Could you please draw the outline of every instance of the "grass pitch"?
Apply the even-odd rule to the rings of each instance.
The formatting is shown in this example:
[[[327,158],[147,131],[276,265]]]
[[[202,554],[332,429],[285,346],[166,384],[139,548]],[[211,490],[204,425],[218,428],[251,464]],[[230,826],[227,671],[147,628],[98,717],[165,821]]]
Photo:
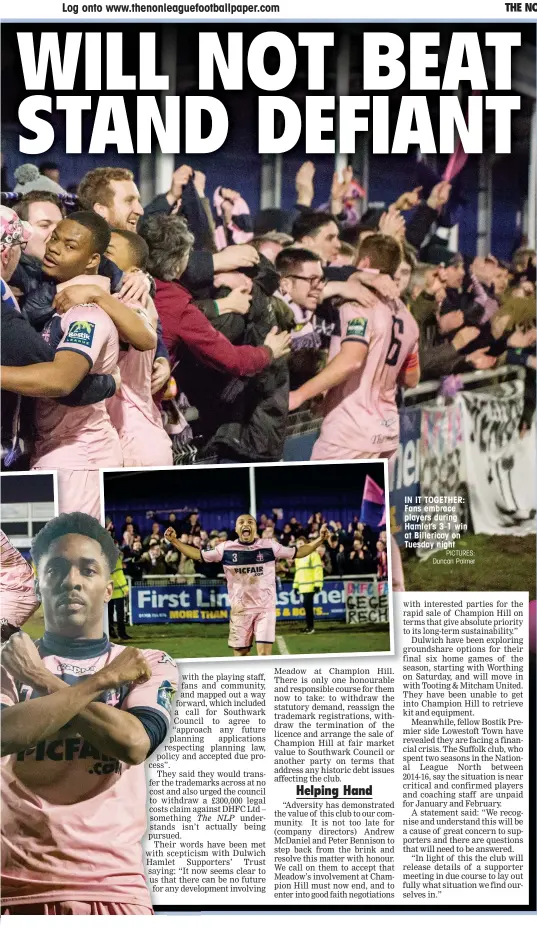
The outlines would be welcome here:
[[[301,633],[303,622],[278,622],[276,630],[277,640],[273,647],[273,655],[306,655],[389,651],[389,630],[386,625],[357,627],[331,621],[316,620],[314,635],[309,636]],[[127,627],[132,640],[127,644],[144,649],[155,648],[165,650],[172,658],[232,658],[232,650],[227,646],[228,623],[205,625],[198,623],[172,623],[168,624],[147,624]],[[23,627],[35,640],[42,635],[44,630],[40,609]]]

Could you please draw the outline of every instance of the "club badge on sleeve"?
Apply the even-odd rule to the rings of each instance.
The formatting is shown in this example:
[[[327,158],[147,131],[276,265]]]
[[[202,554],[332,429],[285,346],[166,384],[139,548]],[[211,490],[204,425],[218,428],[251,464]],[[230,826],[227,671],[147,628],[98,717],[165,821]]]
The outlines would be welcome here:
[[[171,715],[175,693],[175,687],[167,680],[163,681],[159,687],[157,695],[157,703],[165,709]]]
[[[78,320],[70,323],[68,330],[65,336],[63,344],[72,344],[81,346],[89,349],[92,345],[95,327],[95,323],[88,321]]]
[[[367,318],[360,317],[352,320],[348,323],[347,330],[347,337],[352,338],[362,338],[365,336],[367,328]]]

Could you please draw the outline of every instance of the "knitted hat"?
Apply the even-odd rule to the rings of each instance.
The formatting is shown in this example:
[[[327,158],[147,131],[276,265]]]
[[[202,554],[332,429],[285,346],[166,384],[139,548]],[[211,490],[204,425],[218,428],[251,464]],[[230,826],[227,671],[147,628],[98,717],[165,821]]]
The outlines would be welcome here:
[[[47,176],[41,174],[37,166],[29,163],[18,167],[14,172],[17,183],[13,191],[17,193],[25,194],[35,190],[46,191],[60,195],[67,193],[62,187]]]

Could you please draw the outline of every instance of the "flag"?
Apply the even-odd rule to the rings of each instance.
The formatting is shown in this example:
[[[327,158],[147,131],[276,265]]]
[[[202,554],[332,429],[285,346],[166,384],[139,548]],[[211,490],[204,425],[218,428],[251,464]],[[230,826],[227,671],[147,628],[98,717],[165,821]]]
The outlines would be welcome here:
[[[385,493],[373,479],[368,475],[365,482],[360,515],[360,521],[375,529],[386,524]]]
[[[462,169],[466,163],[469,155],[464,151],[460,137],[457,142],[455,150],[449,159],[441,180],[451,182],[454,178]],[[472,90],[472,96],[480,96],[480,91]]]

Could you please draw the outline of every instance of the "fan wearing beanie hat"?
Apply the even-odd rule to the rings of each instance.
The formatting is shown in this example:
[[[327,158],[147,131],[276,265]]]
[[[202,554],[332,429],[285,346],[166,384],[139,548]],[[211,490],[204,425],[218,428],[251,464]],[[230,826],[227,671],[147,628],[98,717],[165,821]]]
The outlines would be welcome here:
[[[18,167],[14,172],[17,183],[14,189],[15,193],[25,194],[35,190],[47,191],[59,195],[65,195],[66,191],[56,182],[46,175],[40,173],[39,168],[31,163],[27,163]]]

